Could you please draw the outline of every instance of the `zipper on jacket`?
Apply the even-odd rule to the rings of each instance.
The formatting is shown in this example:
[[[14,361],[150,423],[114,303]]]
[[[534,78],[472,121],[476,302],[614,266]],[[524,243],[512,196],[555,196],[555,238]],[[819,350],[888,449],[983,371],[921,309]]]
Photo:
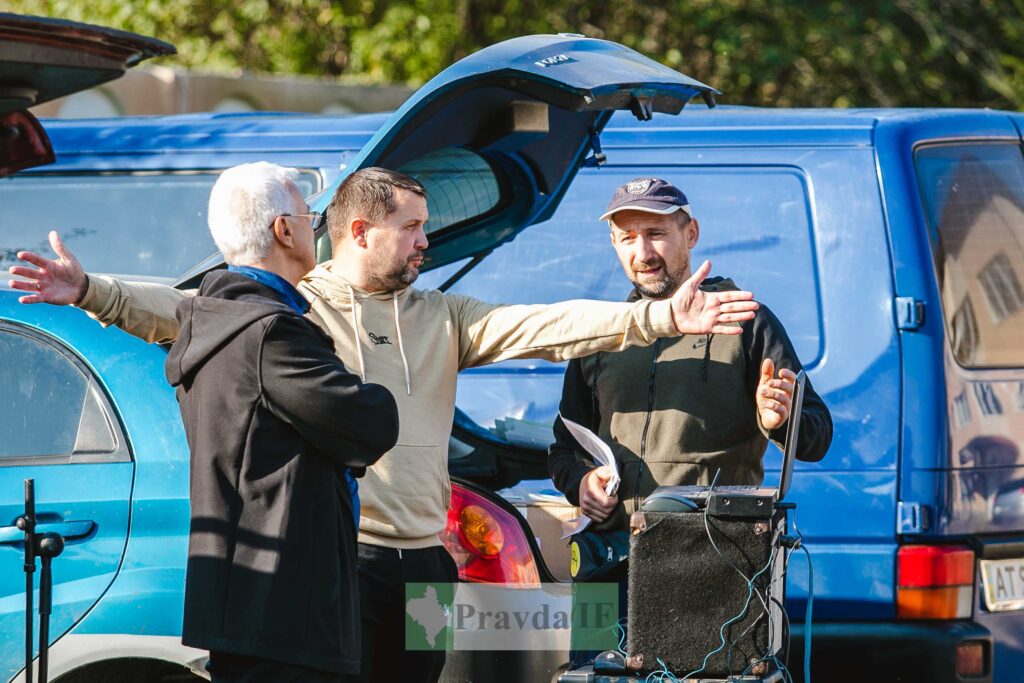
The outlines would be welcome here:
[[[641,466],[640,466],[634,492],[634,505],[636,511],[640,506],[639,498],[644,467],[646,463],[646,442],[654,405],[656,366],[660,351],[661,338],[657,338],[653,345],[653,351],[649,376],[648,399],[648,403],[647,412],[641,438],[640,453]]]

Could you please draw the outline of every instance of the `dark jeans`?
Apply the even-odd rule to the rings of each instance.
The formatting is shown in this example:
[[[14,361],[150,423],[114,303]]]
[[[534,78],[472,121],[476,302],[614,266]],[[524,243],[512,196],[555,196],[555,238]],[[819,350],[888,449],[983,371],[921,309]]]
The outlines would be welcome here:
[[[359,677],[328,672],[252,657],[212,651],[206,667],[211,674],[212,683],[354,683]]]
[[[360,543],[358,555],[359,586],[361,618],[362,656],[360,680],[364,683],[412,683],[416,682],[435,683],[440,677],[445,661],[445,651],[406,651],[405,646],[406,583],[457,583],[457,568],[452,558],[442,546],[413,550],[399,550]]]

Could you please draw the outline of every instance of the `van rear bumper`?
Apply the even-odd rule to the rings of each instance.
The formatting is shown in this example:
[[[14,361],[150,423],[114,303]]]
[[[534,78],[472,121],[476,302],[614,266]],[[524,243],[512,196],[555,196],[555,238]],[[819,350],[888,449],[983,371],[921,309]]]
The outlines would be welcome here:
[[[971,621],[938,621],[934,622],[905,622],[817,623],[813,625],[811,667],[813,681],[927,681],[931,683],[992,683],[993,645],[991,631]],[[986,665],[985,676],[965,678],[956,675],[957,646],[964,641],[981,641],[984,645]],[[793,624],[793,634],[789,657],[791,670],[802,678],[804,645],[803,623]]]

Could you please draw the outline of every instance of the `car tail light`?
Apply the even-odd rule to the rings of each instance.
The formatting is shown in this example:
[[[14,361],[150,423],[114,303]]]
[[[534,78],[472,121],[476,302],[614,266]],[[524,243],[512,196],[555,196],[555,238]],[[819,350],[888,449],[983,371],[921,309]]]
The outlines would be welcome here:
[[[26,112],[14,111],[0,117],[0,178],[24,169],[54,162],[54,155],[48,138],[42,127],[32,115]],[[26,108],[32,103],[27,100],[24,104]]]
[[[909,545],[899,548],[897,560],[897,616],[903,619],[952,619],[969,618],[972,612],[975,556],[971,549],[963,546],[943,546]]]
[[[446,527],[440,535],[441,541],[457,563],[460,580],[472,582],[535,585],[540,583],[539,571],[526,535],[517,519],[499,505],[473,490],[454,484]]]
[[[962,677],[980,677],[986,674],[986,668],[985,646],[983,642],[977,641],[967,641],[957,645],[957,674]]]

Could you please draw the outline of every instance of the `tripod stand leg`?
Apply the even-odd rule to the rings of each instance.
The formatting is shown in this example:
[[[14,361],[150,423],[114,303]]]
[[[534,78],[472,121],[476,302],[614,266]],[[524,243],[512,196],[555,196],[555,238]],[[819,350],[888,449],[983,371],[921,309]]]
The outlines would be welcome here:
[[[25,683],[32,683],[33,679],[33,622],[34,618],[33,607],[33,590],[34,590],[32,573],[26,572],[26,606],[25,619],[26,623],[25,628]]]
[[[47,683],[49,626],[49,622],[52,609],[52,561],[54,557],[60,555],[64,548],[64,539],[59,534],[47,533],[40,536],[38,553],[41,558],[40,589],[40,603],[39,612],[40,616],[39,635],[39,662],[38,677],[39,683]]]
[[[33,479],[25,479],[24,484],[25,504],[24,515],[18,518],[16,526],[24,532],[24,562],[23,569],[26,575],[25,652],[25,683],[32,683],[33,639],[33,576],[36,566],[35,500]]]

